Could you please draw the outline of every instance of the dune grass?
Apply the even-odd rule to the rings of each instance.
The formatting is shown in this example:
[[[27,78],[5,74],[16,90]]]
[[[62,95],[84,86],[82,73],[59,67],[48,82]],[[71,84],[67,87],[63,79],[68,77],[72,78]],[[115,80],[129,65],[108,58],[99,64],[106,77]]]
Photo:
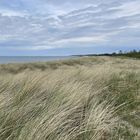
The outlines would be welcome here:
[[[18,64],[14,64],[0,65],[0,140],[139,140],[140,138],[140,61],[138,60],[125,59],[106,57],[85,57],[68,60],[42,63]]]

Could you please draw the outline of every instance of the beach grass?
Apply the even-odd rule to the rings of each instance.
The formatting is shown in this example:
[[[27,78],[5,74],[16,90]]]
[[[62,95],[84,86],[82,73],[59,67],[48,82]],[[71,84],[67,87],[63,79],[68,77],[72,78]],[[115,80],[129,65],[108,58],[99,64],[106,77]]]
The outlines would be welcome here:
[[[82,57],[65,60],[50,62],[31,63],[19,64],[6,64],[0,65],[0,140],[139,140],[140,138],[140,60],[128,59],[123,59],[115,57],[92,56],[90,57]]]

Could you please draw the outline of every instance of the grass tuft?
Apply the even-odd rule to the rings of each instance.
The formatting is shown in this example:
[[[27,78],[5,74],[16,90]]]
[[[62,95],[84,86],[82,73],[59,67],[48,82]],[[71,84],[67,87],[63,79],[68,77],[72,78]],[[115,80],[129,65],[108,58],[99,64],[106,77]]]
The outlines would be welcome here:
[[[24,64],[9,64],[0,66],[0,140],[139,140],[140,138],[140,65],[140,61],[136,60],[105,57],[85,57],[70,60],[66,60],[55,62]]]

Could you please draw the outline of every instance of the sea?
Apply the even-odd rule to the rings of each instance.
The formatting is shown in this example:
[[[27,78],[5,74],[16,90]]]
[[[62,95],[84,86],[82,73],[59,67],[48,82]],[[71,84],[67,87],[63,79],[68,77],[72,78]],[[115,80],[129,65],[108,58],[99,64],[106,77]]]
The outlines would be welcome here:
[[[16,63],[25,63],[40,62],[45,62],[49,61],[60,60],[72,58],[72,56],[0,56],[0,64]]]

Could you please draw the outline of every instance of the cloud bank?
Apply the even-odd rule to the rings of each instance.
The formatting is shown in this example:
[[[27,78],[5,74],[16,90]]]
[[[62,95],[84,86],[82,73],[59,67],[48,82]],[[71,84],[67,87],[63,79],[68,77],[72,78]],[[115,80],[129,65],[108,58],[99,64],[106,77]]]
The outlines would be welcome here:
[[[101,46],[139,46],[140,42],[140,0],[107,0],[109,1],[103,0],[67,0],[11,0],[1,0],[0,3],[0,48],[7,48],[18,50],[40,50],[60,48],[65,48],[71,46],[85,47],[90,46],[96,47]]]

